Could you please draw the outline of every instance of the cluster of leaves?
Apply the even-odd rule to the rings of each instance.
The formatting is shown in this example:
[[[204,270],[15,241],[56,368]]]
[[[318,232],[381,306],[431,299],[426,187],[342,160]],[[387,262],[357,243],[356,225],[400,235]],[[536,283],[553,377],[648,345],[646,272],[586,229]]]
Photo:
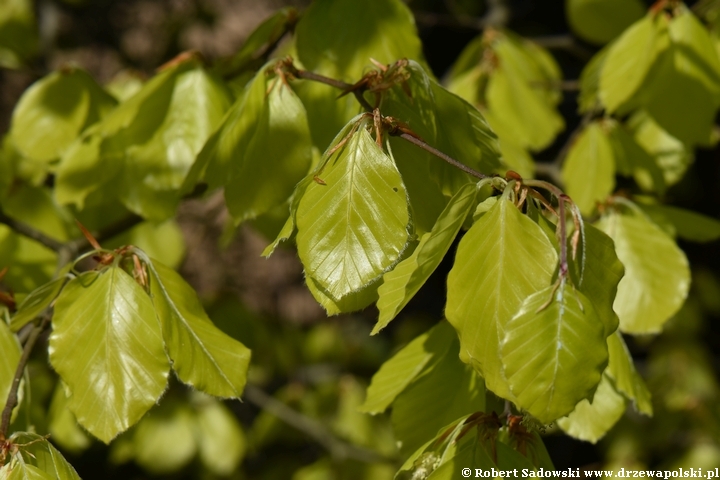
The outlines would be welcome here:
[[[295,242],[308,289],[330,315],[353,312],[375,303],[380,314],[373,335],[385,328],[420,290],[463,232],[447,282],[446,319],[388,359],[373,378],[361,410],[377,415],[392,406],[392,421],[405,461],[397,478],[451,478],[459,468],[553,468],[534,425],[555,423],[570,436],[596,442],[618,421],[630,401],[641,414],[652,415],[650,395],[621,334],[656,334],[681,309],[691,287],[688,262],[673,236],[705,242],[720,237],[718,221],[661,203],[668,187],[682,179],[695,147],[715,143],[712,121],[720,104],[720,61],[714,37],[682,2],[660,0],[639,20],[597,32],[578,2],[569,2],[573,26],[599,42],[620,35],[591,60],[582,75],[579,107],[585,118],[556,168],[569,196],[551,183],[534,179],[533,154],[549,146],[566,125],[559,111],[561,70],[546,50],[502,28],[488,29],[466,47],[443,87],[426,66],[411,12],[401,1],[318,0],[302,13],[290,40],[260,67],[255,53],[275,43],[296,20],[294,11],[282,10],[262,24],[233,59],[209,68],[193,52],[176,57],[145,83],[119,82],[105,88],[84,72],[71,66],[44,77],[27,90],[16,107],[0,158],[0,195],[3,219],[17,218],[43,234],[39,243],[11,226],[0,225],[0,260],[9,266],[6,282],[19,295],[5,302],[7,323],[1,323],[0,396],[11,391],[22,352],[15,333],[34,322],[40,330],[50,321],[49,360],[62,381],[55,394],[59,411],[66,408],[86,431],[107,443],[139,421],[164,393],[171,367],[180,381],[210,395],[237,399],[245,386],[250,350],[214,326],[191,287],[168,265],[177,263],[162,245],[143,249],[140,232],[161,239],[185,194],[222,188],[233,222],[279,218],[275,241],[263,253],[269,257],[282,242]],[[162,416],[145,420],[121,442],[116,455],[149,466],[148,455],[163,455],[172,470],[196,453],[213,465],[211,430],[227,413],[216,403],[197,400],[193,408],[170,402],[177,444],[172,455],[133,445],[165,429]],[[54,448],[42,437],[0,434],[10,459],[0,473],[11,478],[23,469],[43,471],[52,478],[75,478],[59,470]],[[96,232],[124,218],[145,220],[120,247],[67,258],[77,231],[72,216]],[[635,179],[629,193],[614,195],[616,175]],[[240,457],[236,457],[215,471],[226,474]]]

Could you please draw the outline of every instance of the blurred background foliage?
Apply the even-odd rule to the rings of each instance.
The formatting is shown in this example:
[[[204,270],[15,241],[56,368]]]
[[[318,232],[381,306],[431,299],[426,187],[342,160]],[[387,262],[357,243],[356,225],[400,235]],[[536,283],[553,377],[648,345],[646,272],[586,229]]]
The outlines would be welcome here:
[[[66,394],[41,354],[31,362],[32,392],[19,417],[48,433],[83,478],[209,478],[318,480],[322,479],[391,479],[403,459],[395,445],[390,415],[370,416],[359,412],[370,377],[390,355],[441,319],[448,265],[442,265],[395,322],[378,336],[368,336],[378,314],[375,309],[327,319],[304,285],[301,266],[294,252],[281,249],[267,261],[259,255],[277,229],[267,217],[233,230],[221,196],[183,202],[176,221],[140,224],[114,244],[134,243],[179,270],[200,293],[215,323],[254,351],[245,403],[222,402],[173,383],[159,406],[109,447],[95,441],[77,426],[64,405]],[[185,50],[198,49],[209,61],[229,57],[239,51],[250,32],[276,9],[290,5],[302,9],[309,1],[245,0],[0,0],[0,133],[8,130],[11,113],[22,92],[33,82],[57,68],[80,65],[120,100],[134,93],[161,63]],[[661,335],[629,339],[631,352],[653,395],[654,417],[641,417],[630,410],[597,446],[573,440],[551,427],[543,437],[556,467],[713,468],[720,463],[720,262],[716,244],[691,244],[680,241],[692,264],[693,280],[690,298]],[[467,46],[470,52],[485,24],[502,25],[550,50],[562,72],[548,72],[548,80],[562,80],[561,92],[546,101],[560,113],[544,136],[504,142],[503,154],[518,171],[544,175],[582,119],[578,111],[579,74],[592,56],[643,15],[651,3],[638,0],[411,0],[428,64],[439,79],[451,75],[451,88],[462,93],[464,75],[474,75],[459,56]],[[666,198],[677,205],[716,217],[720,202],[718,148],[698,150],[685,176],[667,191]],[[61,240],[78,235],[70,218],[33,218],[37,210],[22,210],[46,194],[41,185],[46,173],[40,164],[36,170],[14,173],[28,181],[5,209]],[[7,282],[28,282],[27,290],[52,273],[55,263],[41,247],[20,238],[35,277],[7,278]],[[720,31],[719,1],[688,2],[717,38]],[[504,112],[488,107],[490,123],[502,130]],[[86,208],[82,222],[91,223],[93,215],[108,215]],[[0,234],[0,244],[18,239]],[[18,154],[5,143],[3,155]],[[0,170],[0,191],[6,187]]]

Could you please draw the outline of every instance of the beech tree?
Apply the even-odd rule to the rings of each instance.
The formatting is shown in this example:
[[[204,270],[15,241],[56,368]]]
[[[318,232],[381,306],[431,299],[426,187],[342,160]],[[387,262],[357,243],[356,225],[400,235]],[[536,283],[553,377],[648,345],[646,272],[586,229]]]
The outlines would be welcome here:
[[[675,322],[677,333],[713,308],[714,276],[700,278],[700,296],[692,297],[690,263],[676,241],[708,242],[720,238],[720,221],[674,205],[669,192],[687,176],[696,150],[717,144],[715,120],[720,102],[720,3],[660,0],[649,6],[638,0],[567,0],[565,12],[575,35],[598,47],[570,89],[551,51],[501,25],[504,2],[490,2],[481,33],[467,45],[442,80],[426,63],[412,10],[400,0],[315,0],[307,9],[282,8],[260,24],[232,58],[209,62],[197,51],[184,52],[161,66],[151,78],[102,85],[81,68],[69,65],[40,77],[17,101],[0,156],[0,352],[0,479],[80,478],[60,450],[77,458],[96,441],[110,445],[113,462],[133,461],[150,474],[173,473],[193,462],[195,476],[245,478],[240,463],[247,448],[265,449],[281,421],[300,431],[300,443],[314,442],[328,450],[309,465],[276,465],[258,474],[262,478],[458,479],[461,469],[555,469],[542,437],[556,432],[595,444],[630,410],[628,421],[655,425],[658,407],[666,421],[675,405],[711,405],[718,387],[703,347],[687,352],[691,336],[678,334],[678,346],[654,353],[648,368],[638,368],[627,342],[643,344]],[[444,261],[450,263],[443,317],[385,358],[366,387],[353,376],[333,377],[324,395],[262,385],[273,361],[267,354],[293,348],[268,327],[203,301],[177,270],[183,253],[175,218],[180,203],[212,195],[221,189],[234,227],[250,221],[272,233],[263,256],[294,248],[304,268],[305,286],[330,317],[375,307],[376,319],[366,345],[376,343]],[[37,49],[30,2],[13,0],[0,10],[0,66],[21,69]],[[536,161],[574,122],[557,109],[563,95],[574,95],[581,118],[553,161]],[[644,380],[663,381],[663,364],[702,377],[678,379],[674,400]],[[246,399],[263,409],[249,424],[239,422],[223,399]],[[650,454],[606,457],[607,468],[655,466]],[[677,465],[699,466],[720,456],[716,446],[701,459],[693,442]],[[695,431],[716,439],[718,429],[698,426]]]

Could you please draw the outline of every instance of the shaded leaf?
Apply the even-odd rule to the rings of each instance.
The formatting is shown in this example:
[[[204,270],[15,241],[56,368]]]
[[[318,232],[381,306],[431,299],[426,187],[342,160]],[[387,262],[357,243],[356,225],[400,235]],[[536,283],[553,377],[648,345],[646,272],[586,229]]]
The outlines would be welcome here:
[[[68,407],[68,401],[62,381],[58,381],[53,394],[49,408],[48,431],[51,435],[54,442],[64,450],[77,455],[87,449],[91,445],[92,440],[78,424],[74,416]]]
[[[18,365],[21,355],[21,347],[17,339],[6,323],[0,319],[0,351],[3,353],[0,356],[0,396],[3,400],[3,406],[5,405],[5,401],[8,397]]]
[[[639,215],[613,213],[602,218],[596,225],[614,240],[618,257],[625,267],[625,275],[619,284],[613,308],[617,312],[620,322],[620,330],[626,333],[652,333],[660,331],[663,324],[679,310],[687,296],[690,283],[690,276],[687,258],[668,235],[653,223]]]
[[[63,276],[41,286],[30,293],[20,304],[17,311],[13,316],[10,325],[13,332],[19,331],[23,326],[37,318],[52,302],[57,297],[68,278]]]
[[[606,43],[624,32],[626,28],[643,16],[646,8],[640,0],[566,0],[566,12],[569,24],[573,31],[585,40],[598,44]]]
[[[441,322],[427,332],[417,337],[383,364],[373,377],[367,392],[365,401],[359,410],[366,413],[375,414],[384,412],[418,375],[425,370],[429,362],[436,362],[446,353],[456,337],[454,330],[445,322]]]
[[[650,392],[648,390],[643,379],[636,370],[633,360],[619,331],[608,337],[609,361],[608,368],[605,374],[614,381],[615,388],[627,398],[633,401],[636,411],[649,416],[653,415],[653,409]]]
[[[455,337],[443,355],[420,375],[413,380],[394,400],[391,415],[394,431],[402,453],[407,454],[413,452],[425,442],[435,437],[442,428],[454,419],[471,413],[483,411],[485,407],[485,391],[482,378],[468,365],[463,364],[456,355],[459,345]]]
[[[214,399],[205,398],[196,406],[197,440],[200,458],[207,469],[218,475],[228,476],[237,469],[245,453],[246,447],[246,441],[245,436],[236,418],[226,406]]]
[[[150,293],[153,305],[162,329],[162,336],[174,370],[181,381],[203,392],[216,396],[238,398],[244,389],[251,352],[243,344],[224,333],[214,325],[205,312],[195,292],[182,278],[178,273],[159,262],[146,260],[150,275]]]
[[[657,215],[665,223],[670,223],[674,231],[673,233],[686,240],[698,242],[710,242],[720,238],[720,221],[711,217],[691,211],[668,205],[643,205],[642,209],[648,213],[654,220]]]
[[[473,225],[460,242],[453,267],[448,277],[448,300],[445,314],[460,336],[461,356],[466,356],[479,370],[485,379],[488,388],[501,397],[507,398],[512,396],[506,382],[500,361],[500,342],[504,335],[504,327],[521,306],[525,298],[550,284],[557,262],[557,253],[541,228],[534,222],[520,213],[516,207],[508,201],[501,199]]]
[[[505,326],[500,352],[505,374],[517,406],[527,411],[544,423],[549,423],[571,412],[578,402],[591,396],[597,387],[608,361],[605,328],[587,297],[562,279],[559,286],[550,286],[527,297],[519,310]]]
[[[50,363],[68,386],[70,393],[68,405],[80,424],[101,440],[106,443],[138,421],[155,403],[165,389],[169,367],[153,305],[145,291],[126,273],[118,267],[111,267],[102,272],[88,272],[70,281],[57,299],[49,345]],[[76,347],[79,343],[85,346],[81,351]]]
[[[371,334],[376,334],[386,326],[402,309],[413,297],[427,280],[443,259],[461,228],[466,218],[477,201],[477,185],[471,183],[460,189],[453,197],[440,215],[431,232],[425,234],[421,237],[420,242],[412,254],[383,276],[383,283],[378,290],[379,296],[377,304],[379,311],[379,318]]]
[[[578,258],[570,263],[576,268],[571,270],[575,284],[580,292],[584,293],[588,300],[593,306],[598,316],[605,328],[605,337],[617,330],[619,323],[618,317],[613,308],[618,286],[625,272],[624,266],[617,257],[613,240],[607,235],[593,226],[585,224],[585,238],[582,250],[578,252]],[[580,281],[580,272],[582,266],[582,281]]]

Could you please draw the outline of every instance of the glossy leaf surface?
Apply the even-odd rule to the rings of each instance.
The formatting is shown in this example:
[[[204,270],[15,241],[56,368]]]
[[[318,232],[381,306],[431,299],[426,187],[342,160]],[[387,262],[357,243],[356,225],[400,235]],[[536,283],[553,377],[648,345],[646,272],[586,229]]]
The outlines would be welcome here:
[[[106,443],[138,421],[146,411],[152,407],[165,389],[169,367],[160,330],[150,298],[132,277],[117,267],[111,267],[100,273],[88,272],[67,283],[56,303],[49,348],[50,362],[72,392],[68,404],[80,424],[91,433]],[[78,343],[85,345],[80,352],[77,347]]]
[[[514,205],[502,198],[473,225],[460,242],[453,267],[448,278],[448,295],[446,317],[459,333],[461,345],[461,354],[469,358],[482,374],[489,389],[501,397],[507,398],[512,396],[506,382],[500,360],[500,343],[504,336],[504,328],[528,296],[550,285],[557,261],[557,253],[541,228],[534,222],[520,213]]]
[[[505,375],[518,407],[527,411],[544,423],[549,423],[571,412],[582,399],[590,397],[599,383],[608,360],[608,351],[605,342],[605,329],[588,298],[568,283],[561,281],[559,286],[550,286],[527,297],[516,315],[505,324],[503,341],[500,350]]]
[[[378,147],[363,126],[348,139],[346,145],[329,157],[320,176],[325,185],[315,182],[310,183],[299,202],[296,215],[298,252],[307,272],[333,300],[338,300],[380,279],[383,273],[397,262],[407,243],[409,216],[405,190],[399,172],[389,156]]]
[[[240,397],[245,385],[248,365],[250,360],[250,351],[241,343],[224,333],[214,325],[205,312],[195,292],[182,278],[178,273],[158,262],[152,262],[148,264],[150,276],[150,292],[154,308],[162,328],[162,336],[174,370],[183,382],[211,395],[236,398]]]

